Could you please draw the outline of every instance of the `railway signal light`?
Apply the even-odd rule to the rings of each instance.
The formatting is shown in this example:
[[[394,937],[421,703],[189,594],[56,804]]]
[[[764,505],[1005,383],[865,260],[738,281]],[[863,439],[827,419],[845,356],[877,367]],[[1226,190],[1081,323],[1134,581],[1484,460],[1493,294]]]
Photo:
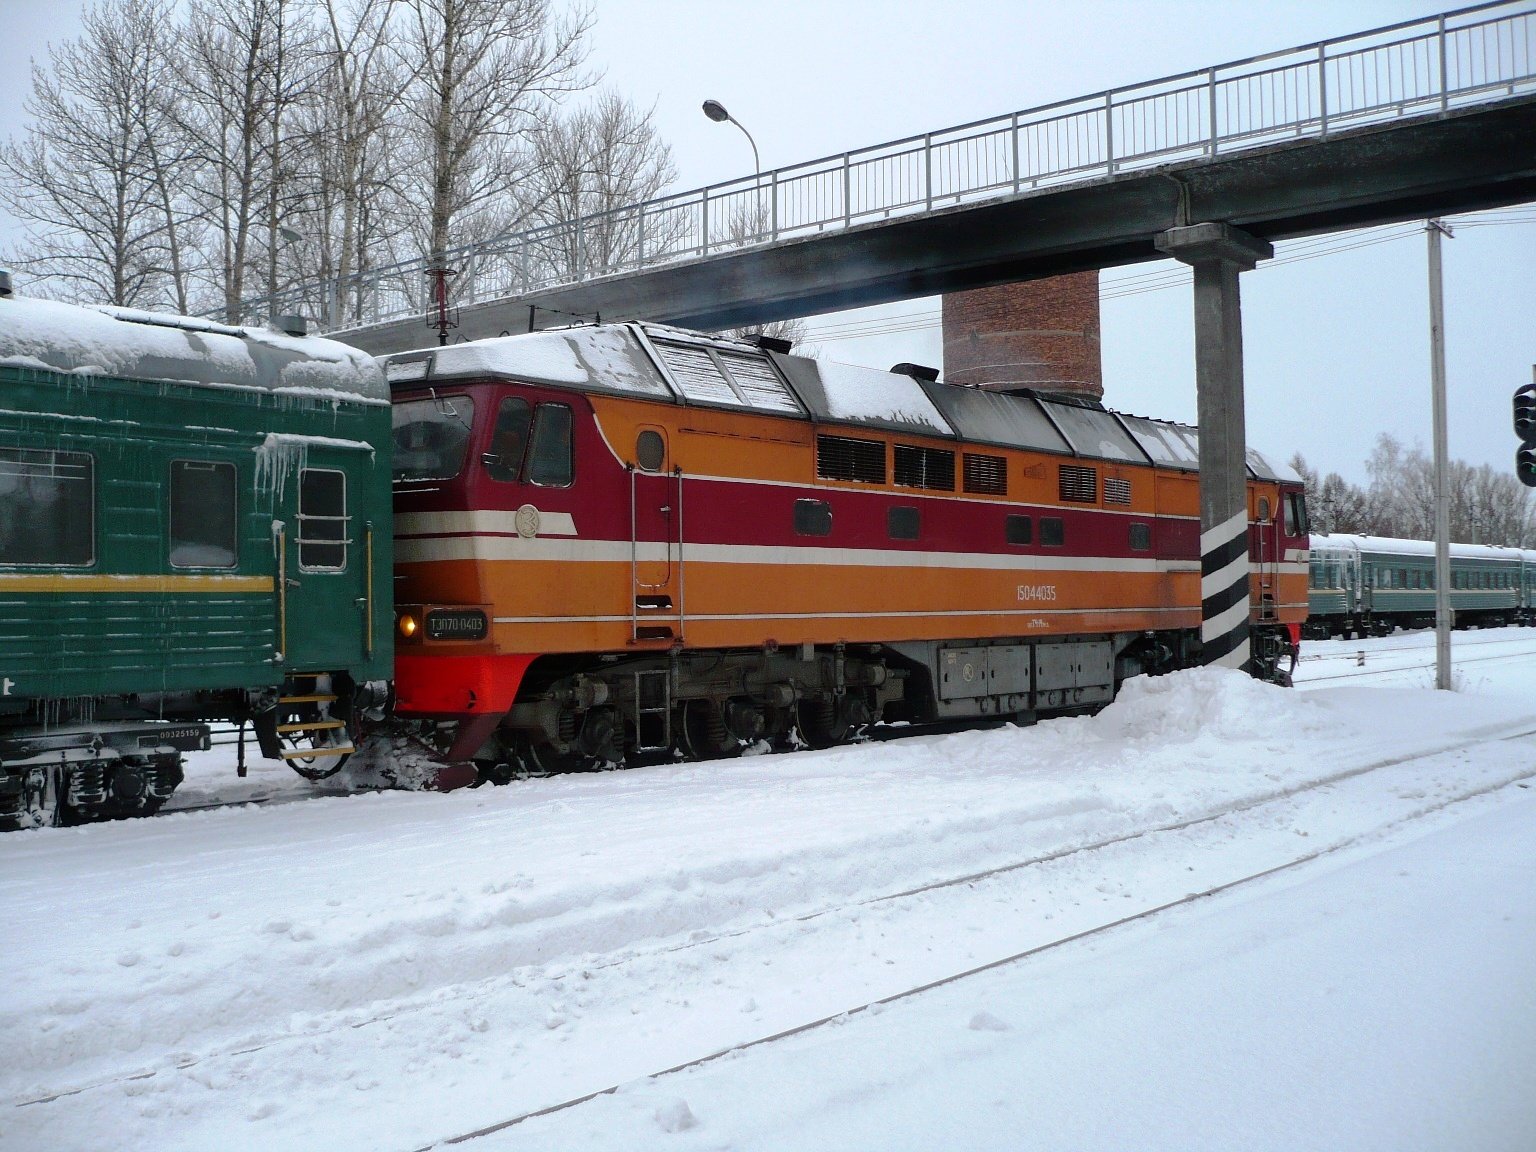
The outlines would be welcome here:
[[[1513,421],[1515,433],[1522,441],[1516,453],[1516,474],[1521,483],[1529,487],[1536,487],[1536,381],[1518,389],[1513,396]]]

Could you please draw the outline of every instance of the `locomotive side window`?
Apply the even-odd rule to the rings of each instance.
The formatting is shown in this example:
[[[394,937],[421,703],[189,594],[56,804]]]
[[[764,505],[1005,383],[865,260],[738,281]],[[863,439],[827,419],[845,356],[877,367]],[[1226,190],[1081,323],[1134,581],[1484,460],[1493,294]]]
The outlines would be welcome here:
[[[654,473],[662,470],[665,462],[665,443],[660,433],[654,430],[647,429],[641,431],[637,437],[636,448],[636,461],[641,470]]]
[[[888,535],[891,539],[910,540],[918,540],[920,533],[920,512],[918,508],[907,506],[894,506],[888,509]]]
[[[347,547],[346,478],[344,472],[327,469],[302,469],[300,473],[297,538],[300,570],[338,571],[345,568]]]
[[[1041,517],[1041,524],[1040,543],[1044,546],[1064,546],[1064,523],[1061,518],[1053,517]]]
[[[528,478],[534,485],[555,487],[569,487],[573,481],[573,417],[571,408],[562,404],[541,404],[536,410],[528,468]]]
[[[1032,543],[1032,521],[1029,516],[1017,515],[1010,515],[1006,517],[1005,528],[1005,534],[1006,542],[1011,545],[1028,545]]]
[[[170,465],[169,515],[170,564],[178,568],[198,567],[233,568],[237,561],[238,501],[236,467],[231,463],[177,460]]]
[[[86,453],[0,448],[0,564],[84,567],[94,563],[94,457]]]
[[[1299,537],[1307,535],[1309,530],[1304,493],[1289,493],[1284,500],[1284,532],[1286,536]]]
[[[463,466],[474,415],[474,405],[471,398],[461,395],[406,401],[392,407],[393,477],[396,482],[435,479],[448,479],[457,475]]]
[[[1132,550],[1139,551],[1149,551],[1151,547],[1151,530],[1150,525],[1143,523],[1131,523],[1129,527],[1129,545]]]
[[[832,526],[832,514],[830,505],[823,501],[808,499],[800,499],[795,502],[794,511],[794,530],[797,535],[818,536],[826,536],[830,534]]]
[[[507,397],[502,402],[498,411],[489,451],[481,457],[490,477],[499,481],[512,482],[520,477],[533,414],[527,401],[519,397]]]

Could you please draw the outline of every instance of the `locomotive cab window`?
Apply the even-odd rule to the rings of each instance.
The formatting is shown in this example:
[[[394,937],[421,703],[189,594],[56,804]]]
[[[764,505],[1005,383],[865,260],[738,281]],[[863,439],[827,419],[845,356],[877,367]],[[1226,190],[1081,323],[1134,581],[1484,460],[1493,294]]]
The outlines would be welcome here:
[[[474,417],[474,403],[468,396],[454,395],[399,402],[392,407],[393,477],[396,482],[453,478],[463,467]]]
[[[43,565],[53,567],[85,567],[94,563],[94,458],[88,453],[0,448],[0,565]]]
[[[1064,546],[1064,523],[1062,519],[1057,517],[1042,517],[1040,524],[1040,543],[1044,546]]]
[[[1019,515],[1008,515],[1005,522],[1005,539],[1008,544],[1019,546],[1030,545],[1032,541],[1032,521],[1029,516]]]
[[[175,568],[233,568],[237,561],[238,507],[236,467],[231,463],[188,460],[176,460],[170,465],[169,560]]]
[[[1284,534],[1291,537],[1301,537],[1308,535],[1309,529],[1304,493],[1292,492],[1284,498]]]
[[[1130,523],[1129,528],[1129,546],[1132,551],[1149,551],[1151,547],[1151,526],[1144,523]]]
[[[328,469],[302,469],[300,475],[298,514],[298,545],[300,569],[308,571],[340,571],[346,567],[348,517],[346,509],[346,478],[344,472]]]
[[[535,414],[527,473],[528,480],[535,485],[554,487],[567,487],[572,484],[574,475],[573,454],[573,411],[568,405],[548,403],[539,405]]]
[[[532,420],[532,411],[528,402],[520,397],[506,397],[502,402],[498,410],[489,450],[481,458],[489,475],[495,480],[507,482],[517,481],[521,473]]]

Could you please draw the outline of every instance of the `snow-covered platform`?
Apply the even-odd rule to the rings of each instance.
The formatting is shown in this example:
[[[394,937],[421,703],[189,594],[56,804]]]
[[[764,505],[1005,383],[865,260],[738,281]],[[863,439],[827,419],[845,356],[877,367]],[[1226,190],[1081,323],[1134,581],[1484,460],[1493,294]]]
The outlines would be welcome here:
[[[144,821],[0,837],[6,999],[0,1011],[0,1148],[418,1149],[614,1086],[620,1092],[472,1140],[484,1148],[1118,1147],[1166,1131],[1165,1147],[1399,1147],[1409,1134],[1440,1147],[1501,1148],[1536,1125],[1536,1108],[1514,1080],[1535,1054],[1536,997],[1525,974],[1536,921],[1528,878],[1536,853],[1528,779],[1536,768],[1536,632],[1458,634],[1458,693],[1430,691],[1433,636],[1305,645],[1297,692],[1210,670],[1133,683],[1100,717],[835,750],[555,779],[448,794],[383,793],[167,815]],[[652,1074],[851,1011],[847,1018],[654,1080]],[[1036,955],[915,995],[910,990],[1037,949]],[[256,777],[241,786],[287,797],[305,784]],[[208,799],[237,790],[193,774],[188,793]]]

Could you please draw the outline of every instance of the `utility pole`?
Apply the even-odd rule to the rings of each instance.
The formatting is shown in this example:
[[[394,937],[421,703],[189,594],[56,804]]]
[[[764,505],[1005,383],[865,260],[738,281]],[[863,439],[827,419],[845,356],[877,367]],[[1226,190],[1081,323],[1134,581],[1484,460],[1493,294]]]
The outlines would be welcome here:
[[[1451,229],[1440,220],[1427,220],[1431,355],[1434,465],[1435,473],[1435,547],[1436,689],[1451,690],[1451,629],[1449,541],[1449,506],[1447,460],[1447,429],[1441,236],[1453,237]]]

